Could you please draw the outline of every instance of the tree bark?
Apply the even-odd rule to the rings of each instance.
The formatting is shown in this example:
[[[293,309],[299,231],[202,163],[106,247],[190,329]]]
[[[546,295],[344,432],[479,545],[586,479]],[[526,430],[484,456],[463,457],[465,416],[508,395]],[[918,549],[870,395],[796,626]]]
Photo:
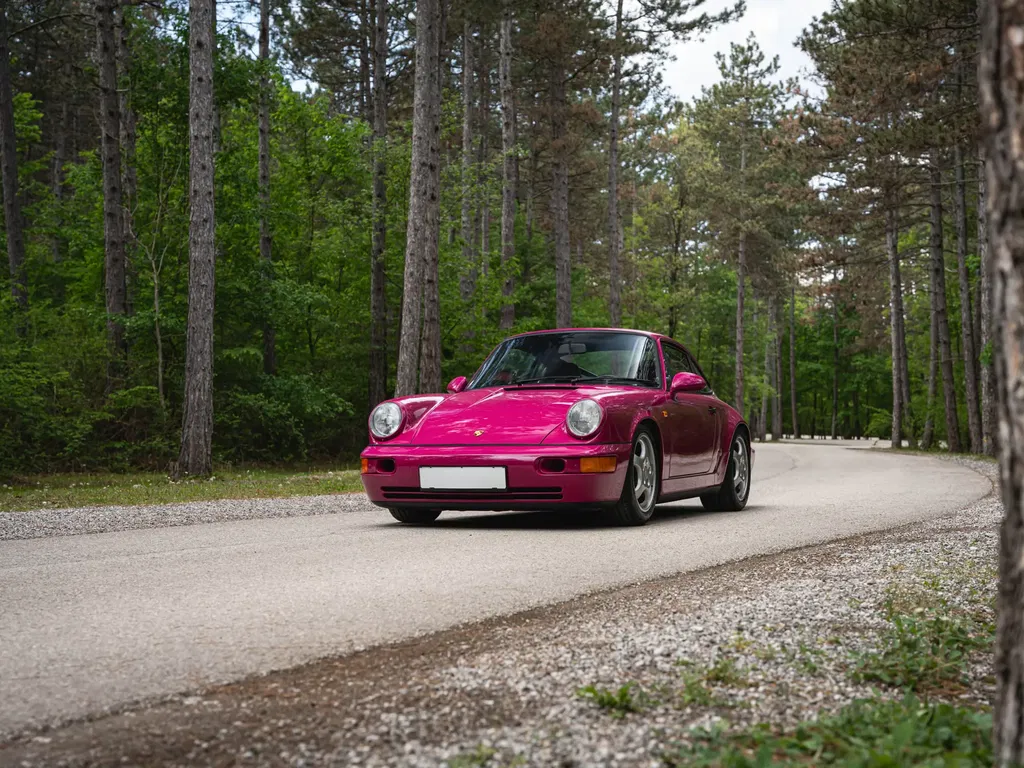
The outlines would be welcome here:
[[[742,228],[739,234],[737,268],[737,306],[736,315],[735,386],[734,405],[742,414],[744,409],[744,315],[746,268],[746,231]],[[740,165],[741,181],[745,178],[746,164],[746,149],[745,144],[741,149],[741,161]],[[743,226],[741,211],[741,227]]]
[[[387,397],[387,330],[386,265],[385,261],[387,204],[386,183],[387,104],[386,71],[388,48],[388,0],[376,0],[373,54],[373,182],[371,276],[371,327],[369,373],[369,407],[373,408]]]
[[[134,212],[138,190],[136,163],[137,119],[132,100],[130,20],[125,14],[125,6],[119,4],[115,15],[118,29],[118,43],[116,57],[119,74],[120,143],[123,152],[122,177],[123,217],[123,229],[126,246],[126,271],[131,269],[135,241]]]
[[[556,328],[567,328],[572,326],[571,284],[571,258],[569,234],[569,215],[568,206],[569,196],[566,77],[563,65],[557,64],[552,67],[550,79],[551,115],[551,147],[553,154],[552,213],[554,233],[556,284]]]
[[[444,61],[441,55],[445,45],[447,0],[440,0],[437,16],[437,36],[434,66],[435,76],[430,104],[431,110],[429,117],[432,125],[430,148],[431,158],[431,174],[429,179],[433,209],[430,214],[431,228],[427,233],[427,241],[424,249],[423,306],[423,328],[420,357],[420,391],[425,392],[440,392],[442,388],[441,377],[441,343],[439,265],[440,213],[440,154],[441,78]]]
[[[890,315],[893,397],[891,440],[893,449],[902,449],[903,426],[902,419],[904,410],[903,399],[900,330],[900,296],[902,291],[898,247],[898,234],[894,204],[890,201],[887,206],[885,213],[886,242],[890,276]]]
[[[838,329],[839,320],[838,309],[838,271],[833,268],[832,296],[833,368],[832,395],[831,437],[834,441],[838,436],[839,369],[840,362]]]
[[[500,51],[499,74],[502,111],[502,136],[503,170],[501,235],[502,242],[501,263],[505,278],[502,290],[503,300],[499,329],[504,330],[511,329],[515,321],[515,305],[511,300],[515,286],[514,278],[511,273],[515,252],[516,191],[518,182],[515,151],[516,139],[516,111],[512,78],[512,12],[510,0],[504,0],[500,34]]]
[[[370,48],[371,32],[370,10],[367,0],[359,0],[359,74],[360,78],[359,97],[360,115],[367,123],[372,125],[373,116],[372,112],[371,77],[371,52]]]
[[[441,0],[417,0],[416,22],[414,106],[410,192],[405,260],[401,335],[399,349],[396,397],[416,393],[421,341],[421,328],[440,319],[428,318],[422,327],[421,318],[426,293],[437,290],[437,256],[439,233],[438,157],[439,137],[439,55],[441,28]],[[435,348],[431,329],[423,334],[423,349],[433,356]],[[439,365],[439,359],[424,361],[424,367]],[[426,279],[433,280],[429,292],[424,291]],[[435,373],[432,369],[425,378],[430,380]],[[432,297],[427,296],[426,305],[432,304]]]
[[[774,344],[773,355],[774,369],[774,387],[775,391],[772,410],[772,439],[777,440],[781,439],[783,431],[782,384],[783,379],[782,370],[782,344],[781,321],[778,303],[778,299],[773,299],[772,315],[774,332],[773,336]]]
[[[996,429],[995,416],[995,371],[992,359],[993,336],[991,311],[992,303],[990,254],[987,220],[987,204],[986,165],[983,146],[979,151],[979,166],[977,218],[977,247],[980,265],[979,269],[980,287],[980,344],[979,355],[981,359],[981,413],[982,419],[983,453],[994,457],[996,451],[995,444]]]
[[[19,194],[17,151],[14,118],[13,91],[9,63],[8,34],[6,14],[6,3],[0,5],[0,166],[2,174],[5,228],[11,289],[16,308],[23,314],[28,308],[28,288],[25,264],[25,252],[22,217]],[[16,332],[21,338],[27,335],[27,327],[23,317],[16,322]]]
[[[939,367],[942,378],[947,436],[947,443],[950,451],[957,452],[961,451],[952,354],[947,310],[942,220],[941,173],[938,162],[938,153],[932,150],[929,170],[931,185],[930,224],[931,232],[930,243],[932,282],[935,293],[935,311],[938,330],[939,355]]]
[[[109,393],[123,384],[126,349],[124,331],[127,297],[121,166],[121,126],[116,54],[115,21],[116,0],[97,0],[95,5],[100,96],[100,110],[99,119],[101,134],[100,150],[103,178],[104,245],[105,255],[105,300],[107,316],[107,336],[110,359],[107,368],[106,388]]]
[[[935,310],[935,295],[934,286],[930,287],[929,294],[930,313],[929,311],[930,325],[929,370],[926,412],[926,419],[921,441],[921,449],[926,450],[931,448],[934,441],[934,412],[938,373],[938,331],[937,316]]]
[[[609,181],[608,204],[609,268],[609,315],[611,327],[621,326],[621,290],[620,249],[621,229],[618,210],[618,173],[619,169],[618,150],[619,116],[621,106],[622,36],[623,0],[618,0],[615,25],[615,42],[616,48],[614,56],[612,82],[612,95],[609,136]]]
[[[994,758],[1000,768],[1024,764],[1024,147],[1019,139],[1024,131],[1024,10],[1024,3],[982,3],[982,38],[979,74],[982,125],[986,140],[987,200],[991,255],[992,325],[995,350],[997,441],[1004,515],[1001,530],[995,673],[997,687],[994,716]]]
[[[979,454],[983,448],[983,441],[977,375],[977,359],[973,327],[970,281],[967,263],[968,248],[966,187],[963,152],[960,145],[955,145],[954,150],[955,182],[955,212],[956,220],[958,273],[961,311],[962,347],[964,363],[965,391],[969,431],[970,451]]]
[[[464,262],[462,276],[460,280],[460,293],[462,300],[468,304],[475,293],[478,270],[476,255],[476,233],[473,214],[474,193],[476,188],[474,174],[474,158],[473,154],[475,114],[474,97],[474,28],[468,17],[464,23],[463,44],[462,91],[463,107],[462,144],[462,186],[461,219],[462,253]]]
[[[270,195],[270,104],[271,100],[269,70],[270,64],[269,42],[270,0],[260,0],[259,41],[260,83],[258,126],[258,193],[260,213],[259,230],[259,249],[265,284],[265,300],[262,330],[263,354],[263,369],[266,374],[274,375],[277,369],[276,352],[276,336],[269,310],[271,289],[273,279],[272,240],[269,221]]]
[[[190,0],[189,13],[190,85],[190,216],[189,239],[189,285],[182,437],[179,457],[175,470],[176,477],[209,475],[212,471],[214,309],[215,289],[214,122],[213,73],[213,20],[214,6],[212,0]]]
[[[791,288],[790,319],[790,384],[791,406],[791,424],[794,438],[799,440],[800,434],[798,416],[798,403],[796,369],[796,342],[795,319],[795,283]]]

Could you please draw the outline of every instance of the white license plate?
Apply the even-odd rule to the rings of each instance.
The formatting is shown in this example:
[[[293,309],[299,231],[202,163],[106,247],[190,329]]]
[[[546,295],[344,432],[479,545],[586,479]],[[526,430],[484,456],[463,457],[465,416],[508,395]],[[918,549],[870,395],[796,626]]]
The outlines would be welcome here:
[[[420,487],[424,489],[465,490],[503,490],[507,488],[506,467],[494,467],[468,466],[466,467],[421,467],[419,471]]]

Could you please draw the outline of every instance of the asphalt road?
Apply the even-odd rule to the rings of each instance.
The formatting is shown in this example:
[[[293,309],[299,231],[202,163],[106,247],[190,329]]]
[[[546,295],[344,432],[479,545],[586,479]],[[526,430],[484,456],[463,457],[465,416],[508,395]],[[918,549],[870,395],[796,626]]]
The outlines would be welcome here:
[[[0,542],[0,734],[93,713],[137,699],[172,693],[573,597],[582,593],[913,522],[953,511],[989,493],[990,481],[961,465],[928,458],[855,450],[835,444],[758,445],[750,505],[741,513],[705,513],[697,501],[665,505],[647,527],[630,529],[607,528],[542,514],[446,514],[431,528],[405,528],[368,503],[354,512],[313,517],[253,520]]]

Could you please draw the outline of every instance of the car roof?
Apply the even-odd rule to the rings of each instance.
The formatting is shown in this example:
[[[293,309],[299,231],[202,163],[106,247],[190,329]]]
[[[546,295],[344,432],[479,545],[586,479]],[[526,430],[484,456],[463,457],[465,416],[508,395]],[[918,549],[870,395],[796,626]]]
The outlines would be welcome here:
[[[525,336],[540,335],[563,332],[603,332],[624,333],[641,335],[656,339],[661,339],[672,340],[663,334],[647,331],[634,329],[620,328],[594,327],[570,327],[568,328],[558,328],[530,331],[514,335],[508,338],[515,338]]]

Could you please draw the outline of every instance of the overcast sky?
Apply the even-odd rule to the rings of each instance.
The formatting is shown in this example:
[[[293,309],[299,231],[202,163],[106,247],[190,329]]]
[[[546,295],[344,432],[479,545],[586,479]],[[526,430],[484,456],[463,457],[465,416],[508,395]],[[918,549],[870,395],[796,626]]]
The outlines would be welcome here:
[[[754,32],[767,58],[778,54],[781,67],[780,78],[798,76],[810,67],[810,61],[793,43],[814,17],[826,12],[831,7],[831,0],[747,0],[747,10],[743,18],[736,22],[715,28],[703,41],[695,40],[673,46],[672,52],[677,59],[666,66],[663,80],[677,97],[686,101],[700,94],[702,87],[710,86],[720,78],[714,56],[719,51],[727,53],[731,42],[743,42],[750,32]],[[724,0],[710,0],[706,6],[709,12],[715,12],[732,4]]]

